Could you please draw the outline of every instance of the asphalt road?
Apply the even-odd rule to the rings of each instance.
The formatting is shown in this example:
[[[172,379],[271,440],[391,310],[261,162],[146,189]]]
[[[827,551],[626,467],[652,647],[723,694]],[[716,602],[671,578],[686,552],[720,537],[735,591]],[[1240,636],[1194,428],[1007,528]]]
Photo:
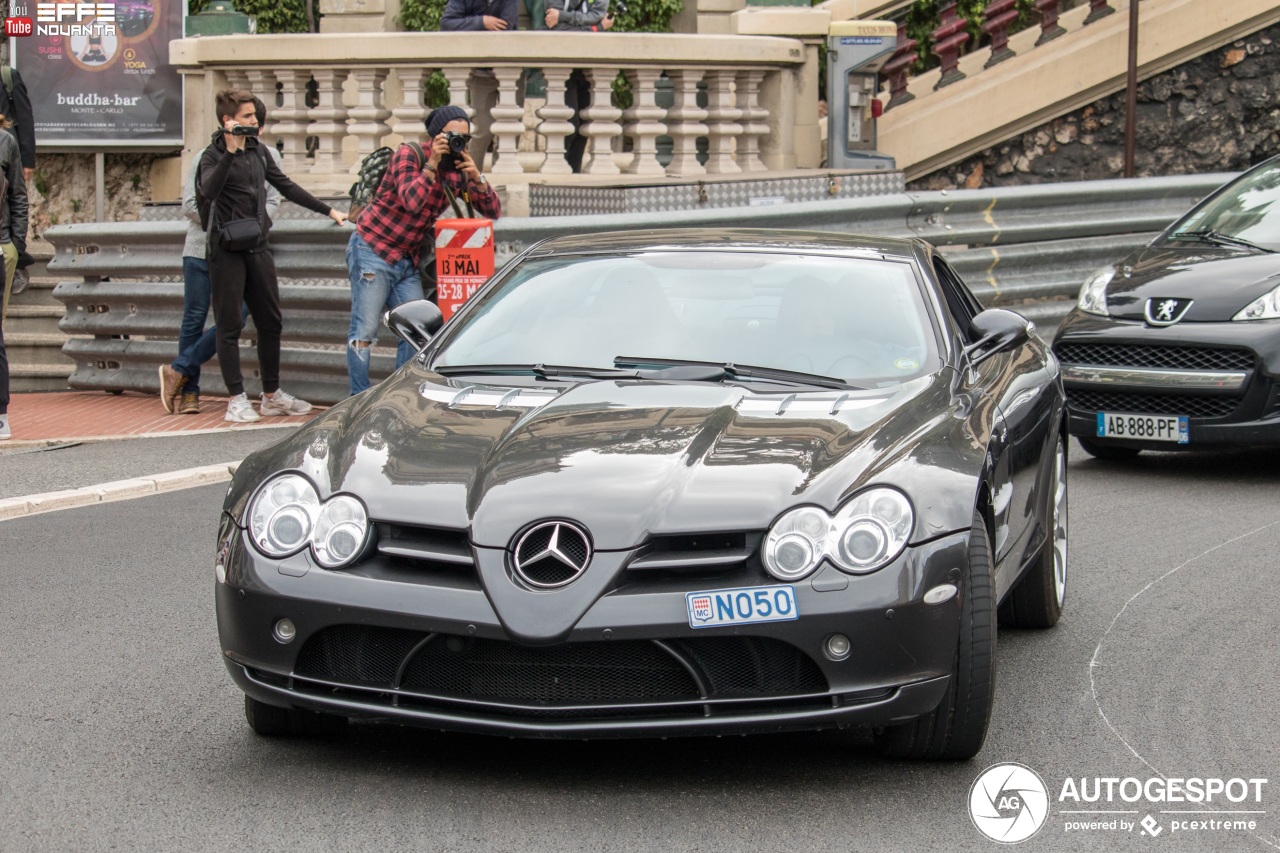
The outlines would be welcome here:
[[[0,522],[0,716],[0,850],[487,850],[516,851],[995,850],[1001,847],[978,833],[966,809],[971,784],[988,765],[1016,760],[1038,772],[1049,788],[1050,815],[1024,850],[1280,850],[1280,762],[1277,567],[1280,563],[1280,452],[1145,456],[1124,466],[1095,462],[1072,448],[1070,605],[1054,630],[1001,632],[997,704],[987,744],[977,760],[959,765],[882,762],[860,740],[819,735],[597,743],[527,742],[362,724],[340,740],[263,740],[244,725],[241,698],[219,660],[212,604],[212,544],[222,486]],[[1067,833],[1068,810],[1109,807],[1057,801],[1066,778],[1267,777],[1260,804],[1214,803],[1215,808],[1260,810],[1254,832],[1174,831],[1172,820],[1213,817],[1160,813],[1198,806],[1116,802],[1133,822],[1149,814],[1160,823],[1159,838],[1103,829]]]

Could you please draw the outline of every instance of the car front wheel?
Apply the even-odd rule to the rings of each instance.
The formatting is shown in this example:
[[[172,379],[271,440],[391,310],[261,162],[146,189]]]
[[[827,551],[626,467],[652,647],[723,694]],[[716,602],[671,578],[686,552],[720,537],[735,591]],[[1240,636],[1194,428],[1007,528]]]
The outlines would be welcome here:
[[[264,703],[245,695],[245,716],[250,727],[256,734],[266,737],[307,736],[329,736],[338,734],[345,730],[348,720],[344,717],[317,713],[296,709],[282,708]]]
[[[1045,519],[1047,538],[1033,564],[999,607],[999,623],[1001,627],[1046,628],[1054,626],[1060,618],[1065,599],[1068,563],[1068,510],[1066,437],[1057,444],[1046,495]]]
[[[950,682],[938,709],[911,722],[889,727],[878,733],[877,740],[881,753],[890,758],[945,760],[967,760],[979,752],[985,739],[994,697],[995,672],[996,619],[992,581],[992,556],[989,536],[982,516],[974,512],[969,540],[967,583],[962,592],[959,642]]]
[[[1081,446],[1090,456],[1106,461],[1123,461],[1130,460],[1138,456],[1141,450],[1137,448],[1111,445],[1097,442],[1086,438],[1077,438]]]

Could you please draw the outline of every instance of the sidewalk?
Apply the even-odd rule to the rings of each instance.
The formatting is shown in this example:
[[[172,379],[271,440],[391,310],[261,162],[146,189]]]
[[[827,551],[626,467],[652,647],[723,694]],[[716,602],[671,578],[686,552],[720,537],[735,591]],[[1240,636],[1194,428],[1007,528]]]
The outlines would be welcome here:
[[[306,422],[325,409],[317,406],[310,415],[290,417],[268,417],[255,424],[232,424],[224,421],[226,398],[201,398],[203,412],[198,415],[170,415],[165,412],[158,396],[132,392],[115,395],[99,391],[69,391],[65,392],[13,394],[9,407],[12,439],[0,443],[0,452],[11,448],[47,445],[73,441],[97,441],[109,439],[204,434],[295,426]]]

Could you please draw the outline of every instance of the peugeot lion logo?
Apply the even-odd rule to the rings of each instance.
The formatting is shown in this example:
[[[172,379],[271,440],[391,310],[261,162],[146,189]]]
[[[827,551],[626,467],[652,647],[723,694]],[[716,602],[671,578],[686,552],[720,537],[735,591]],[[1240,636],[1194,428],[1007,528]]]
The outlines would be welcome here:
[[[1184,298],[1158,297],[1147,300],[1145,315],[1148,323],[1154,326],[1167,326],[1177,323],[1183,316],[1192,304],[1193,300]]]
[[[548,521],[533,526],[517,539],[513,551],[515,572],[534,588],[549,589],[564,586],[577,579],[589,564],[593,552],[586,532],[577,525],[563,521]]]
[[[969,810],[974,825],[983,834],[996,842],[1012,844],[1028,840],[1041,829],[1048,816],[1049,800],[1047,788],[1037,773],[1024,765],[1013,763],[1002,763],[988,768],[975,781],[970,791]]]

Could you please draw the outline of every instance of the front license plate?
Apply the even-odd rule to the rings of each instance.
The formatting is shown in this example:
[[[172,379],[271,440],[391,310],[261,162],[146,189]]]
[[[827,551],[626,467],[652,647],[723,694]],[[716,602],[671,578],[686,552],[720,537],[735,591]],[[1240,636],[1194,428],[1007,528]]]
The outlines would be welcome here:
[[[1097,437],[1138,439],[1150,441],[1163,441],[1181,444],[1189,444],[1189,416],[1163,416],[1139,414],[1106,412],[1097,412]]]
[[[794,590],[792,586],[769,586],[687,593],[686,598],[690,627],[697,628],[794,620],[799,617]]]

